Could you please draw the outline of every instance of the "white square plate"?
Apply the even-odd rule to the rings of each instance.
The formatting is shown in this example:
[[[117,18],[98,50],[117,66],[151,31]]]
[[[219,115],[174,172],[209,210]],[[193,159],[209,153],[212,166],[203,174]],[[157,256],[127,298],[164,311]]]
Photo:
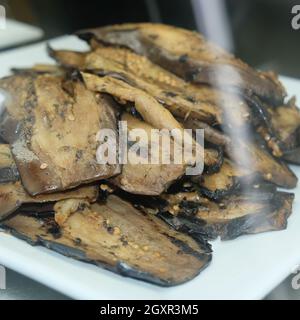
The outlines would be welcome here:
[[[290,217],[287,230],[242,237],[232,241],[222,242],[218,240],[212,243],[214,252],[211,265],[196,278],[188,283],[175,287],[163,288],[114,274],[97,267],[68,258],[42,247],[34,247],[1,231],[0,234],[0,264],[6,266],[71,297],[79,299],[261,299],[291,273],[293,269],[300,261],[300,187],[294,190],[296,197],[292,216]],[[38,62],[43,63],[52,61],[46,56],[45,43],[35,45],[0,54],[0,76],[6,75],[11,67],[26,67]],[[86,48],[86,44],[73,37],[63,37],[50,42],[56,48],[64,48],[82,50]],[[282,79],[290,95],[297,95],[300,102],[300,81],[283,77]],[[300,168],[294,167],[296,173],[300,178]]]
[[[6,19],[6,25],[4,29],[0,29],[0,49],[2,49],[18,45],[24,43],[40,39],[43,35],[43,31],[39,28],[30,25],[14,20]]]

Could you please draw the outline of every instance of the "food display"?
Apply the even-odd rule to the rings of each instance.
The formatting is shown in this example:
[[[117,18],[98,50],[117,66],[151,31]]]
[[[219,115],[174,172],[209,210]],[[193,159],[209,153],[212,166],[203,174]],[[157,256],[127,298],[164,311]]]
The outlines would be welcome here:
[[[164,286],[178,285],[194,278],[210,263],[213,253],[210,241],[216,239],[231,240],[243,235],[286,229],[295,194],[282,190],[295,188],[298,180],[288,164],[300,164],[300,113],[294,97],[290,97],[274,72],[258,71],[206,40],[199,33],[161,24],[144,23],[116,25],[76,32],[77,36],[90,45],[89,51],[83,52],[47,47],[48,53],[54,60],[53,65],[38,64],[12,70],[12,74],[0,79],[0,92],[5,94],[4,107],[0,117],[0,227],[33,245],[44,246],[67,256],[97,265],[122,275]],[[178,134],[190,130],[190,140],[197,157],[189,157],[180,162],[145,162],[154,152],[160,160],[167,150],[152,142],[152,132],[159,132],[158,137],[164,137],[164,130],[175,130]],[[139,154],[132,146],[131,135],[126,142],[126,156],[136,161],[123,163],[119,138],[115,144],[101,140],[99,132],[104,131],[115,137],[121,137],[123,122],[129,131],[142,130],[148,142],[139,144]],[[116,161],[104,163],[99,160],[99,151],[104,145],[112,148]],[[203,156],[203,170],[197,174],[189,175],[187,169],[194,167]],[[170,141],[175,158],[181,151],[181,144],[174,136]],[[197,141],[195,131],[202,129],[204,144]]]

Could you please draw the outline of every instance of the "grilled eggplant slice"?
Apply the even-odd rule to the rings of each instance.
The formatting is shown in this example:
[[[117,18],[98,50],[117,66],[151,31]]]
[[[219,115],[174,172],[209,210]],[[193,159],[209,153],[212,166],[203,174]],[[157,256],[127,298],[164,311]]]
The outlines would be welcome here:
[[[197,54],[197,46],[186,55],[187,60],[180,63],[177,60],[171,61],[182,68],[188,59],[190,66],[196,62],[192,59],[203,55],[205,62],[205,68],[202,64],[200,74],[205,72],[207,79],[204,81],[200,81],[202,85],[198,86],[199,94],[193,95],[193,90],[187,90],[196,87],[191,85],[185,87],[185,92],[191,92],[190,96],[196,101],[202,102],[198,106],[208,105],[207,110],[212,110],[212,106],[217,106],[218,114],[218,120],[214,123],[221,123],[227,127],[233,128],[247,123],[246,119],[252,118],[252,122],[259,122],[261,126],[263,125],[266,132],[262,135],[270,137],[268,143],[275,157],[282,157],[281,145],[275,130],[273,130],[267,109],[264,103],[259,98],[252,94],[251,84],[245,84],[242,74],[250,81],[251,76],[256,86],[260,82],[269,87],[273,85],[273,89],[283,94],[283,88],[274,75],[267,73],[258,73],[240,61],[214,48],[209,44],[201,44],[207,51],[203,50]],[[87,60],[87,65],[89,64],[91,69],[96,68],[97,64],[97,52],[106,57],[106,51],[111,50],[110,56],[113,57],[112,48],[95,48],[95,52],[91,54]],[[247,89],[248,93],[244,95],[244,100],[238,92],[226,92],[228,86],[239,87],[238,82]],[[138,32],[145,32],[149,36],[147,29],[150,26],[141,26]],[[176,116],[184,116],[175,110],[185,110],[182,106],[172,111],[176,112]],[[227,76],[232,81],[238,83],[229,85],[226,83]],[[211,84],[215,87],[207,89],[202,82]],[[170,89],[166,91],[175,93],[176,97],[179,93]],[[198,117],[199,120],[207,122],[204,118]],[[211,69],[207,75],[208,70],[203,71],[206,67]],[[165,32],[175,32],[166,28]],[[186,113],[187,114],[189,108],[192,112],[194,108],[189,107]],[[278,102],[283,102],[283,95]],[[177,51],[178,46],[171,49]],[[217,72],[221,73],[219,79]],[[120,64],[120,58],[116,60]],[[165,97],[161,96],[162,102]],[[214,58],[217,61],[213,64]],[[119,51],[125,49],[115,49]],[[176,68],[171,67],[174,71]],[[183,50],[187,50],[185,46]],[[273,98],[273,94],[269,98]],[[215,89],[219,88],[223,90]],[[183,30],[178,31],[179,33]]]
[[[250,170],[245,169],[237,166],[233,162],[226,158],[225,158],[222,166],[219,172],[210,175],[206,174],[199,177],[191,177],[192,180],[199,185],[202,194],[213,200],[218,200],[241,189],[243,185],[248,184],[257,180],[258,180],[258,176]]]
[[[154,97],[171,111],[173,115],[186,120],[187,118],[194,119],[211,124],[215,124],[222,125],[227,131],[231,128],[249,127],[249,119],[258,127],[257,131],[261,134],[275,157],[282,157],[283,152],[286,148],[285,142],[280,139],[281,128],[274,125],[272,114],[274,113],[269,106],[255,97],[247,98],[249,105],[246,102],[239,94],[226,92],[204,85],[197,86],[190,84],[152,63],[145,57],[136,54],[123,48],[105,47],[98,47],[94,51],[85,53],[61,50],[61,51],[50,50],[50,54],[63,66],[78,68],[90,72],[101,75],[109,74],[117,78],[122,79],[145,91]],[[297,108],[294,106],[294,112],[297,113]]]
[[[281,149],[283,158],[293,163],[300,164],[300,159],[297,150],[300,145],[300,112],[298,108],[295,104],[295,99],[291,99],[288,103],[282,106],[275,108],[270,108],[271,120],[272,125],[276,133],[279,140],[279,148]],[[266,134],[265,139],[268,145],[270,140],[272,144],[272,139]]]
[[[230,137],[225,134],[219,130],[215,128],[204,122],[200,121],[196,119],[189,118],[185,120],[183,119],[178,119],[182,124],[185,128],[194,129],[203,129],[205,133],[204,138],[205,136],[205,140],[212,144],[217,145],[218,145],[224,148],[232,143]]]
[[[158,195],[167,190],[168,186],[185,174],[186,165],[182,164],[174,164],[176,163],[164,164],[158,161],[158,164],[143,163],[142,155],[140,155],[130,149],[130,141],[128,141],[128,158],[136,160],[135,164],[129,162],[123,165],[122,169],[122,173],[111,179],[110,180],[113,184],[126,191],[135,194],[154,195]],[[142,121],[126,113],[124,113],[122,117],[122,121],[126,121],[129,130],[142,129],[148,134],[148,144],[146,146],[139,144],[139,148],[146,148],[148,151],[148,158],[150,159],[149,151],[156,153],[152,148],[154,144],[151,145],[151,132],[154,128]],[[176,142],[171,140],[171,150],[178,149],[179,152],[182,148],[178,148]],[[162,149],[155,143],[155,147],[160,148],[157,152],[161,158]]]
[[[285,147],[285,151],[289,151],[299,146],[299,141],[300,119],[300,112],[295,103],[295,99],[291,99],[287,104],[279,107],[270,109],[270,113],[272,113],[271,118],[272,124],[280,138]]]
[[[21,183],[19,174],[8,145],[0,145],[0,220],[8,217],[12,213],[16,211],[22,204],[31,203],[41,203],[52,202],[65,199],[73,198],[86,199],[91,202],[96,201],[98,194],[98,190],[97,186],[84,186],[65,192],[42,195],[32,197],[25,191]]]
[[[94,75],[82,72],[81,74],[88,89],[97,92],[107,93],[117,98],[120,103],[132,102],[135,103],[135,107],[145,121],[157,129],[166,129],[171,130],[175,129],[182,130],[183,128],[179,122],[175,119],[173,115],[152,97],[143,91],[128,84],[123,81],[110,76],[99,77]],[[203,158],[203,152],[204,154],[204,164],[209,168],[208,170],[214,171],[218,170],[222,162],[219,157],[219,153],[212,150],[203,150],[203,147],[198,144],[194,144],[198,149],[198,153],[199,157]],[[188,159],[187,163],[191,165],[196,164],[194,159]]]
[[[266,193],[259,191],[239,196],[231,196],[223,199],[221,203],[216,203],[206,198],[201,197],[196,193],[185,193],[173,195],[167,195],[163,198],[168,201],[168,206],[165,211],[161,211],[158,215],[172,226],[179,230],[188,228],[189,232],[206,233],[207,237],[211,239],[216,239],[219,235],[222,240],[230,240],[242,235],[259,233],[269,231],[273,231],[285,229],[287,225],[287,220],[292,211],[292,205],[294,198],[294,194],[281,192]]]
[[[263,149],[258,147],[255,143],[246,143],[243,141],[235,141],[235,145],[231,144],[226,151],[228,155],[232,154],[236,154],[239,152],[244,155],[247,155],[249,160],[246,164],[237,157],[236,156],[232,158],[239,166],[244,167],[260,174],[263,178],[265,180],[273,183],[284,188],[291,189],[295,188],[297,185],[298,179],[297,177],[288,166],[281,161],[271,156],[267,151]]]
[[[205,85],[198,86],[188,83],[169,72],[150,62],[146,57],[140,56],[125,48],[105,47],[99,47],[93,51],[86,53],[62,50],[58,51],[50,49],[50,55],[63,66],[68,67],[75,68],[103,76],[108,75],[121,79],[145,91],[154,97],[160,102],[174,115],[185,119],[188,117],[194,118],[212,124],[222,124],[227,126],[238,127],[246,125],[250,119],[250,111],[247,104],[239,95],[221,91]],[[230,112],[231,117],[223,113]]]
[[[60,191],[75,187],[81,184],[110,177],[119,173],[121,169],[119,165],[98,164],[96,160],[96,151],[99,144],[96,138],[98,131],[103,128],[112,130],[117,134],[117,128],[116,117],[112,99],[102,95],[96,95],[85,88],[84,84],[76,80],[68,80],[52,74],[46,74],[35,76],[22,74],[1,80],[0,88],[6,91],[10,96],[6,103],[7,113],[2,122],[5,140],[10,142],[13,155],[25,188],[31,195]],[[13,122],[16,126],[10,126]]]
[[[110,94],[119,99],[120,102],[125,101],[134,103],[136,109],[141,115],[146,122],[152,125],[156,128],[161,129],[165,128],[170,130],[175,129],[182,129],[182,127],[169,111],[160,104],[151,96],[147,94],[143,91],[131,86],[123,81],[110,76],[100,77],[86,73],[81,73],[84,81],[88,89],[97,92],[101,92]]]
[[[19,181],[0,184],[0,220],[7,218],[11,214],[15,212],[21,205],[26,204],[55,202],[56,201],[73,198],[76,199],[86,199],[91,202],[95,202],[97,198],[98,194],[98,190],[97,186],[84,186],[73,189],[68,191],[34,196],[30,196],[24,189],[20,181]]]
[[[55,206],[55,223],[53,219],[42,220],[27,216],[19,215],[5,222],[5,227],[15,235],[35,245],[43,245],[60,253],[77,259],[98,265],[124,276],[130,277],[164,286],[171,286],[180,284],[192,279],[204,268],[208,265],[211,259],[210,246],[198,243],[190,237],[176,232],[155,216],[142,213],[134,208],[128,203],[113,195],[107,199],[107,203],[90,205],[86,202],[78,200],[70,200],[58,202]]]
[[[78,32],[79,37],[85,40],[96,40],[102,43],[127,47],[139,54],[147,56],[150,60],[168,70],[188,81],[196,83],[204,83],[215,86],[221,78],[223,88],[237,88],[243,91],[250,96],[253,94],[276,105],[282,103],[285,96],[285,91],[275,75],[270,73],[264,73],[258,72],[251,68],[249,66],[220,48],[206,41],[200,34],[193,32],[170,26],[158,24],[142,23],[144,24],[127,24],[110,26],[96,29],[83,30]]]
[[[185,122],[182,122],[185,128],[190,128],[194,129],[199,128],[204,129],[204,135],[206,140],[214,144],[223,146],[228,157],[239,166],[255,173],[260,174],[262,178],[279,186],[290,189],[295,188],[297,184],[298,179],[294,173],[280,160],[273,157],[269,152],[253,141],[245,141],[235,136],[229,136],[210,126],[197,120],[192,120],[192,119]],[[243,155],[243,157],[239,157],[238,154]],[[247,161],[242,161],[247,157]]]
[[[268,108],[271,115],[271,122],[274,129],[275,129],[281,143],[280,147],[283,151],[283,159],[296,164],[300,164],[299,148],[300,146],[300,113],[299,109],[296,105],[296,98],[291,98],[285,105],[275,108]],[[268,140],[268,136],[265,140]]]
[[[296,100],[294,96],[285,104],[278,106],[275,108],[268,104],[259,102],[261,109],[257,117],[257,118],[261,117],[261,122],[256,125],[256,130],[264,140],[266,145],[275,157],[283,157],[284,154],[293,150],[299,145],[298,140],[298,134],[300,126],[300,111],[296,105]]]

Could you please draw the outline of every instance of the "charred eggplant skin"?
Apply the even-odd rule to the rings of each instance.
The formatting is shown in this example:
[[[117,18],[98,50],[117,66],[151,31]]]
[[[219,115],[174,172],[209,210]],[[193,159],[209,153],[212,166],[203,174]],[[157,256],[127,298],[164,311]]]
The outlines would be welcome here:
[[[266,74],[258,73],[247,65],[221,49],[206,41],[197,33],[170,26],[157,24],[144,23],[140,24],[129,24],[117,25],[93,29],[81,30],[76,33],[80,38],[86,41],[96,40],[106,44],[121,46],[126,46],[137,53],[148,57],[152,61],[190,82],[211,84],[214,85],[218,82],[220,74],[222,74],[222,86],[225,88],[237,88],[243,90],[247,96],[256,95],[277,105],[283,102],[285,96],[285,92],[282,86],[279,82],[276,77]]]
[[[133,268],[129,266],[124,263],[119,263],[113,267],[109,265],[98,262],[100,261],[91,260],[87,257],[83,249],[76,248],[55,242],[50,240],[44,239],[40,237],[33,239],[29,236],[14,229],[4,225],[0,226],[3,228],[14,236],[28,243],[33,246],[42,246],[68,257],[84,262],[90,263],[123,276],[145,281],[161,286],[166,287],[172,286],[172,284],[153,277],[150,274],[142,272]]]
[[[298,178],[283,161],[300,164],[300,114],[295,98],[285,101],[286,91],[274,73],[258,71],[206,40],[199,33],[161,24],[133,23],[79,31],[77,35],[91,45],[88,52],[48,49],[49,55],[57,61],[56,65],[37,65],[27,69],[14,69],[12,76],[0,79],[0,87],[7,95],[4,112],[0,113],[0,229],[34,246],[42,246],[65,256],[101,267],[122,276],[165,287],[180,285],[193,279],[211,263],[212,248],[208,241],[218,239],[231,240],[241,236],[285,229],[292,210],[294,194],[278,191],[277,186],[291,189],[297,185]],[[194,165],[196,161],[189,159],[179,166],[144,166],[123,164],[101,165],[97,162],[98,134],[99,129],[109,129],[119,135],[118,120],[126,121],[130,129],[143,129],[147,132],[156,129],[206,129],[206,145],[199,144],[204,160],[204,173],[191,177],[184,174],[186,167]],[[177,146],[173,140],[172,149]]]
[[[240,236],[270,231],[283,230],[287,228],[287,220],[292,211],[292,206],[295,194],[282,192],[260,194],[261,199],[255,199],[258,197],[254,194],[253,201],[262,201],[261,210],[243,215],[239,217],[234,217],[231,219],[222,219],[222,214],[220,210],[219,215],[219,221],[211,221],[205,216],[198,214],[198,210],[202,210],[203,208],[201,203],[187,201],[179,204],[181,210],[175,215],[170,213],[167,208],[161,208],[157,215],[164,221],[176,230],[196,236],[200,234],[208,240],[213,240],[219,237],[223,240],[232,240]],[[222,210],[226,213],[226,201],[229,203],[236,200],[229,198],[222,203]],[[241,202],[236,204],[242,206],[248,204]]]
[[[15,236],[26,241],[31,245],[44,246],[72,258],[97,265],[121,275],[141,280],[162,286],[171,286],[178,285],[190,280],[199,274],[210,262],[212,257],[210,247],[204,238],[199,236],[198,239],[178,233],[156,217],[139,211],[126,202],[114,196],[109,196],[106,204],[96,204],[89,207],[86,202],[79,202],[78,210],[65,220],[49,215],[30,214],[22,212],[3,223],[2,227]],[[80,220],[85,228],[85,233],[78,231],[77,226]],[[159,242],[152,239],[154,229],[159,237]],[[125,228],[127,222],[123,219],[128,215],[131,227]],[[140,231],[141,225],[143,230],[143,237],[136,236]],[[158,243],[164,243],[169,249],[157,246]],[[119,227],[116,235],[114,226],[119,221]],[[152,238],[147,248],[142,245]],[[140,239],[140,249],[134,239]],[[86,230],[88,225],[90,229],[87,237]],[[68,207],[74,201],[66,202]],[[169,256],[168,250],[174,252]],[[141,258],[130,256],[134,254]],[[97,234],[92,235],[93,229]],[[157,259],[155,264],[153,260]]]

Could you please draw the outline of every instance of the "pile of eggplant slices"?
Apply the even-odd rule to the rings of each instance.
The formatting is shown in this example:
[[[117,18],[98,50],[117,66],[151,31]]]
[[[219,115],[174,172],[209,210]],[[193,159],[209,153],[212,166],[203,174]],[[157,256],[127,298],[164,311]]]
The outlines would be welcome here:
[[[48,49],[48,53],[57,62],[52,65],[35,65],[29,68],[14,69],[12,75],[0,79],[0,90],[7,96],[0,120],[0,216],[2,229],[34,245],[41,245],[67,256],[101,266],[116,273],[164,286],[178,285],[192,279],[211,262],[212,252],[209,241],[219,237],[225,241],[242,235],[286,229],[295,194],[280,191],[276,188],[294,189],[298,179],[285,163],[300,164],[300,112],[295,103],[295,98],[287,99],[285,90],[274,73],[257,71],[203,38],[198,33],[166,25],[145,23],[116,25],[76,32],[78,37],[89,43],[90,49],[86,52]],[[204,129],[204,172],[200,175],[185,175],[187,164],[99,164],[96,160],[97,141],[96,136],[99,129],[108,128],[118,134],[118,122],[126,119],[129,128],[157,129],[168,128]]]

